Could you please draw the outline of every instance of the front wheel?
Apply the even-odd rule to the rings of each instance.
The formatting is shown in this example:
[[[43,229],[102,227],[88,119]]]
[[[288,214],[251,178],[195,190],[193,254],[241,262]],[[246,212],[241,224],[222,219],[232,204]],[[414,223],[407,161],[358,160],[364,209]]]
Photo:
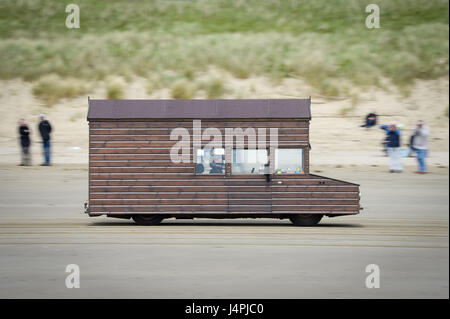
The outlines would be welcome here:
[[[159,215],[133,215],[132,218],[138,225],[157,225],[161,223],[164,218],[165,217],[163,217]]]
[[[294,215],[289,218],[292,223],[297,226],[313,226],[319,223],[323,216],[324,215],[316,214],[297,214],[299,215]]]

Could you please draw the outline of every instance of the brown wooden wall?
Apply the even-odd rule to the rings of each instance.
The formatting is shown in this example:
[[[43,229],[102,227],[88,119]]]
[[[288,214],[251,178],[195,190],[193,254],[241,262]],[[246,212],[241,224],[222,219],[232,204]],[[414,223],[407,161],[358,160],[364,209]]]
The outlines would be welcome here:
[[[224,136],[225,128],[267,128],[266,142],[270,141],[269,128],[278,128],[278,146],[304,146],[306,175],[273,175],[273,180],[267,184],[263,175],[194,175],[194,153],[191,148],[190,163],[171,163],[170,158],[170,148],[177,142],[170,140],[171,128],[184,127],[192,134],[192,121],[165,121],[90,121],[89,182],[89,213],[118,214],[149,213],[182,214],[190,213],[202,214],[237,214],[244,213],[255,214],[262,213],[287,214],[304,212],[331,214],[351,214],[359,212],[359,189],[358,185],[309,174],[309,151],[308,147],[309,121],[304,120],[216,121],[201,121],[202,131],[209,127],[219,128]],[[203,141],[202,146],[209,142]]]

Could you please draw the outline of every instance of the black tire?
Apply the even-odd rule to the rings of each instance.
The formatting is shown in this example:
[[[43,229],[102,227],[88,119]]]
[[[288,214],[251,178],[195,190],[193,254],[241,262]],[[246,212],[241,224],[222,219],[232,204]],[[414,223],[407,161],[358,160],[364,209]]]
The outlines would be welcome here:
[[[289,218],[292,223],[297,226],[313,226],[317,225],[320,221],[322,219],[323,215],[317,214],[297,214],[299,215],[294,215]]]
[[[132,218],[138,225],[157,225],[161,223],[164,218],[165,217],[163,217],[159,215],[133,215]]]

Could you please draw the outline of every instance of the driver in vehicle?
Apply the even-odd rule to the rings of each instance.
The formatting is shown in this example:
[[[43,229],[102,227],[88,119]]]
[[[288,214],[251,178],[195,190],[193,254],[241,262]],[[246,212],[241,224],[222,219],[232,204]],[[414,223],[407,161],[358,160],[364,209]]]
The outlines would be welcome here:
[[[224,167],[223,160],[222,156],[218,155],[214,155],[213,158],[213,159],[210,164],[211,170],[210,169],[210,174],[223,174]]]

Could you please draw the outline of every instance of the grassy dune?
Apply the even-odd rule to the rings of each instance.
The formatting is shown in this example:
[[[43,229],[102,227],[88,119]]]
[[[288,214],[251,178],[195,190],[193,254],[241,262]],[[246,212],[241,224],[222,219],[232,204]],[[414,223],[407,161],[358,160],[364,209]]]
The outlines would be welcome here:
[[[55,85],[48,85],[49,78],[56,82],[68,79],[74,83],[76,79],[94,82],[113,76],[129,79],[136,75],[148,78],[150,87],[170,87],[180,96],[192,95],[180,83],[195,83],[195,72],[207,70],[211,66],[228,71],[238,78],[263,75],[276,81],[288,77],[300,77],[326,95],[345,95],[352,86],[365,86],[380,85],[380,79],[387,78],[397,85],[406,88],[416,79],[431,79],[448,75],[448,38],[449,34],[448,0],[389,0],[377,1],[380,7],[381,29],[366,29],[364,22],[366,18],[365,6],[374,1],[342,0],[291,1],[287,0],[201,0],[119,1],[77,0],[81,11],[81,28],[69,30],[65,26],[65,2],[44,0],[0,0],[0,78],[7,79],[20,77],[41,86],[34,92],[51,102]],[[216,96],[224,84],[216,83],[210,96]],[[62,88],[70,95],[84,90]]]

